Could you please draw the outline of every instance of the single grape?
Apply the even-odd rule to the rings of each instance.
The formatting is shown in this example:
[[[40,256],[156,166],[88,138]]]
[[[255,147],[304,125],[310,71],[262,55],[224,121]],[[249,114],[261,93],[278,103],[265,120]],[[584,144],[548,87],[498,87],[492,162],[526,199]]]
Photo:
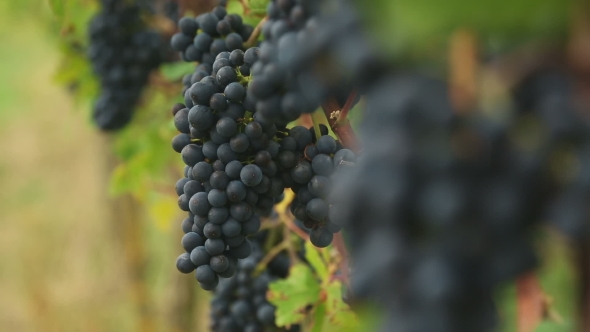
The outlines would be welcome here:
[[[229,57],[232,66],[240,66],[244,64],[244,58],[245,54],[242,50],[238,49],[234,49],[230,54],[230,59]]]
[[[326,247],[330,245],[333,239],[333,234],[329,231],[324,228],[319,227],[321,228],[313,229],[310,233],[310,240],[314,246],[322,248]]]
[[[216,171],[211,174],[211,175],[209,179],[210,184],[213,189],[225,190],[227,187],[230,181],[230,177],[228,175],[225,171]],[[227,165],[224,167],[227,168]]]
[[[173,138],[172,143],[173,150],[179,153],[181,153],[181,152],[183,148],[191,143],[191,139],[190,135],[182,133],[177,135]]]
[[[245,134],[250,138],[257,138],[262,136],[263,134],[263,128],[258,122],[254,121],[249,123],[248,123],[245,128]]]
[[[322,199],[326,199],[329,193],[331,188],[331,184],[330,180],[326,177],[321,175],[315,175],[308,184],[308,189],[311,194]]]
[[[203,240],[199,234],[193,232],[189,232],[182,237],[181,243],[184,249],[189,253],[195,248],[203,245]]]
[[[226,237],[233,237],[239,235],[242,231],[242,224],[241,224],[236,220],[232,218],[229,218],[226,222],[221,225],[223,235]]]
[[[347,149],[341,149],[334,154],[333,162],[334,164],[335,169],[336,168],[340,167],[343,163],[343,162],[347,162],[352,163],[356,162],[356,155],[351,150]]]
[[[281,151],[289,151],[293,152],[297,150],[297,142],[294,138],[290,136],[287,136],[283,138],[280,143],[280,147]]]
[[[237,160],[238,156],[237,155],[231,148],[230,144],[228,143],[224,143],[219,146],[219,147],[217,151],[218,158],[224,163],[226,164],[232,161]]]
[[[253,212],[252,207],[248,204],[244,202],[238,202],[240,203],[235,203],[230,206],[230,215],[236,220],[241,222],[246,220],[252,216]]]
[[[220,146],[212,141],[207,141],[203,146],[203,153],[206,158],[212,160],[216,160],[217,158],[217,149]]]
[[[215,239],[220,238],[222,234],[221,227],[220,225],[215,224],[211,222],[208,222],[203,229],[203,232],[206,237],[210,239]]]
[[[202,265],[196,268],[196,278],[199,282],[204,283],[210,283],[214,281],[216,277],[216,275],[214,271],[211,267],[210,265]]]
[[[239,259],[243,259],[248,257],[251,254],[252,250],[252,246],[249,240],[245,239],[239,246],[234,247],[230,247],[230,253],[235,257]]]
[[[306,207],[306,211],[310,218],[317,221],[324,221],[327,217],[329,208],[327,203],[322,199],[318,198],[314,198],[307,203]]]
[[[249,219],[242,223],[241,228],[242,233],[245,235],[252,235],[257,233],[260,229],[261,223],[260,224],[260,219],[254,215],[249,218]]]
[[[220,225],[222,224],[228,219],[229,215],[229,210],[225,207],[212,207],[208,212],[207,216],[210,222],[216,224]]]
[[[189,134],[190,134],[190,124],[188,120],[188,116],[189,110],[185,108],[180,110],[174,115],[174,124],[177,130],[182,133]]]
[[[211,108],[201,105],[196,105],[190,109],[188,116],[189,121],[192,126],[199,130],[209,130],[212,125],[213,125],[215,117],[214,116]]]
[[[189,207],[190,211],[196,215],[204,216],[208,214],[211,207],[209,203],[207,198],[208,194],[205,192],[199,192],[191,197],[189,201]]]
[[[186,274],[190,273],[196,269],[195,265],[191,262],[189,253],[183,253],[177,258],[176,265],[177,269],[182,273]]]
[[[202,151],[202,147],[195,144],[189,144],[182,149],[181,154],[182,159],[185,164],[192,167],[193,166],[197,163],[204,160],[205,156],[204,156]]]
[[[183,220],[181,224],[181,228],[184,234],[191,232],[192,228],[194,224],[193,222],[193,218],[188,217]]]
[[[237,76],[236,72],[234,68],[229,66],[227,66],[222,68],[218,71],[216,75],[216,79],[219,85],[224,88],[229,84],[237,81]]]
[[[222,255],[216,255],[211,258],[210,262],[210,266],[214,272],[218,273],[222,273],[223,272],[229,268],[229,260],[226,256]]]
[[[199,246],[192,250],[190,254],[190,259],[193,264],[198,267],[209,263],[210,259],[210,255],[206,250],[204,246]]]
[[[232,82],[226,86],[224,91],[225,95],[229,101],[234,102],[241,102],[243,99],[245,95],[245,89],[240,83],[236,82]]]
[[[179,208],[183,211],[189,211],[190,209],[189,200],[190,200],[187,195],[183,194],[178,198],[178,204]]]
[[[224,206],[227,202],[227,197],[224,191],[222,190],[216,189],[212,189],[208,194],[208,199],[210,204],[214,207],[220,207]]]
[[[247,186],[253,187],[259,184],[262,180],[262,176],[263,176],[262,172],[258,166],[254,165],[247,165],[242,168],[242,169],[240,173],[240,178],[243,183]]]
[[[313,174],[311,166],[309,162],[302,160],[300,160],[291,171],[290,173],[294,181],[301,184],[305,184],[311,180]]]
[[[230,146],[233,151],[237,153],[243,153],[247,151],[249,147],[249,140],[246,134],[242,133],[239,133],[232,137],[230,141]]]
[[[222,112],[227,109],[228,105],[228,100],[224,94],[220,93],[217,93],[213,94],[209,102],[210,107],[214,110],[218,112]]]
[[[261,322],[266,325],[273,325],[275,321],[275,308],[271,305],[267,303],[266,303],[258,307],[256,314],[257,319]]]
[[[278,162],[281,167],[288,169],[295,167],[298,161],[297,155],[294,152],[290,151],[283,151],[279,153],[278,158]],[[313,167],[313,162],[312,164],[312,169]]]
[[[244,55],[244,59],[243,59],[245,64],[251,67],[258,60],[259,54],[259,48],[257,47],[252,47],[245,51]]]
[[[226,36],[225,43],[227,49],[232,51],[237,49],[241,49],[243,45],[243,38],[239,34],[235,33],[232,32]]]
[[[312,160],[311,166],[314,172],[319,175],[325,176],[329,176],[333,173],[334,169],[334,163],[332,159],[329,155],[323,154],[317,154]]]
[[[321,137],[317,140],[317,141],[316,145],[320,153],[328,154],[328,155],[333,153],[336,152],[336,141],[330,136],[326,135]]]
[[[184,185],[191,180],[187,178],[180,178],[182,179],[178,180],[175,186],[175,190],[178,196],[184,194]]]
[[[243,167],[242,163],[236,160],[227,163],[225,171],[228,176],[232,179],[238,179],[240,178],[240,174]]]
[[[247,192],[247,188],[244,184],[244,183],[238,180],[234,180],[229,183],[227,188],[226,191],[228,198],[230,202],[239,202],[243,200],[246,196]]]
[[[208,163],[204,161],[200,161],[202,162],[199,162],[195,165],[194,166],[192,170],[192,174],[195,179],[202,182],[208,181],[211,176],[213,172],[212,166]]]
[[[225,242],[221,239],[207,239],[204,246],[208,253],[212,256],[218,255],[223,253],[225,250],[225,246],[226,246]],[[240,257],[235,256],[238,258]]]

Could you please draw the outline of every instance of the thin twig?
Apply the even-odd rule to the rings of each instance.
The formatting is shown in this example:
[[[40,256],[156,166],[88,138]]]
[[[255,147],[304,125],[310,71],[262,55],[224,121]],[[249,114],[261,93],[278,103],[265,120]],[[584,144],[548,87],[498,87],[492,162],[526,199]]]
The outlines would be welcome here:
[[[290,241],[288,237],[281,242],[269,250],[262,260],[260,260],[256,267],[254,274],[256,275],[262,272],[272,260],[273,259],[282,251],[288,249]]]
[[[348,286],[350,286],[348,268],[349,270],[349,262],[348,257],[349,257],[342,233],[343,232],[339,232],[335,234],[334,233],[334,237],[333,241],[334,245],[338,252],[340,256],[340,260],[339,269],[342,274],[340,279]]]
[[[290,264],[291,266],[299,262],[300,261],[298,257],[294,245],[293,247],[293,243],[290,239],[291,235],[290,230],[287,226],[283,227],[283,235],[284,239],[287,243],[287,248],[290,260]]]
[[[245,44],[245,48],[254,47],[260,35],[261,31],[262,28],[264,24],[268,19],[268,17],[264,17],[257,25],[248,39]]]
[[[247,16],[249,15],[250,11],[249,4],[248,6],[247,0],[239,0],[239,1],[242,6],[244,11],[244,15]]]
[[[358,94],[356,89],[353,89],[348,98],[345,104],[337,118],[337,122],[335,122],[339,125],[346,122],[349,111],[352,109],[353,104],[356,99]]]
[[[332,130],[337,136],[343,145],[347,148],[357,153],[359,150],[358,142],[356,136],[353,131],[349,121],[344,121],[344,123],[338,123],[337,118],[331,115],[336,113],[340,111],[340,106],[334,97],[322,103],[322,107],[326,117]]]
[[[517,296],[518,328],[518,332],[531,332],[535,330],[538,325],[543,319],[547,310],[547,302],[535,272],[531,272],[519,277],[516,282]]]
[[[342,110],[336,99],[332,98],[324,102],[322,106],[325,115],[331,128],[343,145],[345,147],[355,152],[359,151],[358,141],[347,117],[353,103],[357,96],[357,91],[353,90],[350,94]],[[346,248],[342,234],[340,232],[335,234],[334,239],[334,244],[341,258],[339,269],[342,274],[341,278],[344,284],[350,286],[349,282],[348,269],[349,260],[348,252]]]

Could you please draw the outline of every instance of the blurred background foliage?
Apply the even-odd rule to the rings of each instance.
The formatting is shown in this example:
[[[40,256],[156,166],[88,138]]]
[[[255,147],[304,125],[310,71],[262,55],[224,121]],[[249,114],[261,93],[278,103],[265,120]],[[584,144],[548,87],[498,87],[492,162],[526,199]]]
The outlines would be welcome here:
[[[131,125],[115,135],[100,134],[90,123],[89,108],[98,87],[84,55],[87,22],[98,9],[96,1],[84,0],[0,0],[0,182],[3,186],[0,200],[0,331],[207,331],[207,294],[198,290],[193,279],[178,273],[174,267],[180,236],[178,211],[173,186],[182,169],[181,161],[168,145],[175,131],[169,110],[182,86],[177,79],[193,68],[184,64],[164,66],[152,79]],[[500,56],[523,44],[537,42],[559,45],[566,39],[575,2],[566,0],[473,1],[459,0],[384,0],[358,1],[358,5],[370,29],[370,37],[378,42],[385,56],[398,65],[420,67],[442,74],[446,72],[449,39],[458,28],[467,28],[477,35],[486,59]],[[563,239],[550,231],[542,230],[538,238],[550,237],[551,246],[540,248],[544,265],[539,269],[542,285],[551,299],[550,314],[538,331],[572,331],[576,290],[570,255]],[[515,331],[515,285],[508,285],[497,294],[503,331]],[[266,0],[250,0],[251,14],[246,22],[253,23],[263,17]],[[238,1],[230,1],[230,11],[240,13],[244,10]],[[352,116],[356,122],[361,110]]]

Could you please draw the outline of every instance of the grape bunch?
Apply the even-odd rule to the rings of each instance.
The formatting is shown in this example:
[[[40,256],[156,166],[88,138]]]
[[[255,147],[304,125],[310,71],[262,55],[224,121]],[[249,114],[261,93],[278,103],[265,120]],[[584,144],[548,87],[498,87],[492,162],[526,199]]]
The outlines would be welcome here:
[[[337,179],[331,197],[340,208],[344,228],[354,235],[350,240],[354,262],[353,284],[355,296],[381,301],[386,307],[390,320],[384,329],[388,331],[488,331],[493,329],[497,319],[492,297],[497,286],[533,269],[538,263],[531,240],[537,226],[548,219],[577,241],[588,237],[588,216],[582,202],[586,200],[586,175],[590,169],[586,156],[590,142],[587,125],[579,117],[583,112],[574,105],[567,75],[550,70],[532,74],[516,90],[512,108],[497,110],[496,114],[510,114],[503,118],[479,112],[469,115],[457,115],[452,109],[445,84],[416,75],[392,76],[375,84],[367,96],[367,111],[361,134],[366,141],[380,144],[366,144],[363,157],[345,176]]]
[[[355,236],[349,238],[354,262],[352,280],[355,297],[379,301],[386,309],[388,320],[383,331],[489,331],[492,325],[494,314],[491,298],[494,285],[509,274],[521,272],[535,262],[523,236],[530,217],[519,214],[521,210],[539,202],[533,199],[534,190],[515,197],[510,189],[525,188],[517,174],[502,176],[503,170],[514,166],[506,159],[495,164],[491,160],[503,150],[501,132],[480,128],[478,123],[462,122],[455,117],[443,83],[417,76],[399,77],[395,76],[377,84],[367,96],[367,111],[361,134],[366,143],[363,156],[345,176],[337,179],[331,196],[341,214],[344,228]],[[510,257],[502,257],[508,247],[522,249]],[[492,209],[501,202],[501,209]],[[503,245],[496,244],[501,239]]]
[[[265,117],[265,109],[275,107],[256,98],[253,69],[263,61],[264,50],[254,46],[243,51],[236,43],[236,47],[228,47],[218,52],[212,48],[206,53],[213,57],[213,61],[201,59],[196,72],[184,78],[184,103],[173,107],[174,125],[180,133],[172,139],[172,148],[180,154],[185,164],[185,177],[176,183],[179,207],[189,215],[182,224],[185,235],[182,241],[185,251],[177,260],[177,268],[184,273],[189,273],[196,269],[196,278],[204,289],[214,289],[220,277],[227,278],[234,274],[237,259],[244,259],[250,255],[252,248],[247,236],[255,234],[260,228],[260,216],[270,216],[275,204],[281,200],[285,189],[312,191],[297,201],[309,198],[304,207],[309,206],[306,221],[311,228],[313,243],[324,248],[331,243],[333,235],[340,228],[328,220],[328,204],[325,199],[329,185],[327,176],[333,164],[353,158],[354,154],[344,149],[330,136],[321,136],[316,143],[314,131],[301,126],[286,129],[287,121]],[[237,21],[220,6],[211,12],[189,21],[185,18],[179,24],[181,31],[171,42],[176,49],[180,49],[178,40],[195,35],[195,44],[201,35],[219,37],[203,27],[204,22],[213,21],[231,23]],[[318,156],[305,159],[305,149],[318,149]],[[211,42],[222,43],[224,39],[218,38]],[[186,28],[183,22],[190,22],[191,29]],[[311,168],[315,159],[318,170]]]
[[[256,213],[265,215],[271,212],[276,200],[280,199],[284,189],[282,181],[276,177],[277,166],[273,159],[279,154],[279,144],[273,140],[278,131],[274,123],[269,126],[260,124],[247,114],[252,109],[247,100],[246,79],[236,67],[256,61],[257,49],[252,48],[244,52],[237,50],[219,53],[213,65],[214,76],[206,76],[187,90],[185,104],[174,107],[174,123],[180,134],[173,139],[173,147],[181,156],[186,165],[184,178],[177,183],[176,188],[179,195],[179,207],[189,213],[189,220],[183,223],[184,230],[192,230],[183,237],[183,244],[187,253],[180,256],[177,265],[184,274],[197,268],[196,276],[204,289],[212,289],[217,285],[218,276],[229,277],[235,272],[235,259],[247,258],[251,252],[251,245],[246,236],[256,233],[260,227],[260,221]],[[219,260],[223,262],[221,266],[217,266]],[[184,245],[188,240],[192,245]]]
[[[142,21],[140,15],[140,9],[138,5],[119,1],[102,0],[102,11],[93,18],[89,27],[90,44],[88,54],[94,73],[98,76],[100,83],[100,95],[95,102],[93,110],[93,117],[96,124],[101,130],[116,130],[122,128],[131,120],[135,106],[152,70],[158,67],[162,60],[162,45],[160,36],[156,31],[148,29]]]
[[[318,247],[326,247],[332,243],[334,233],[341,231],[338,208],[332,205],[328,197],[331,191],[333,177],[340,172],[341,167],[354,167],[356,156],[351,150],[345,149],[335,139],[328,135],[327,127],[321,124],[321,131],[323,135],[316,139],[313,127],[305,133],[303,126],[300,135],[306,136],[310,142],[301,150],[287,150],[279,153],[279,165],[289,172],[285,179],[293,182],[289,185],[296,194],[290,206],[291,211],[299,223],[309,230],[311,243]]]
[[[274,258],[263,272],[255,276],[254,272],[257,265],[263,257],[263,253],[259,239],[264,239],[266,236],[259,236],[252,241],[253,247],[252,255],[238,263],[236,273],[233,277],[222,280],[214,293],[211,305],[212,331],[221,332],[243,331],[250,332],[271,330],[276,331],[284,331],[275,325],[274,306],[267,302],[266,297],[269,283],[279,278],[284,278],[288,275],[289,260],[286,255],[280,255]],[[294,326],[289,331],[298,331],[298,327]]]
[[[572,77],[563,71],[552,68],[543,68],[525,78],[515,90],[514,95],[515,103],[521,112],[520,116],[536,126],[527,129],[533,134],[537,134],[537,144],[545,147],[546,152],[542,155],[544,159],[545,171],[544,175],[552,185],[551,190],[554,194],[545,211],[543,217],[577,244],[585,243],[590,235],[590,226],[586,204],[589,194],[590,184],[588,176],[590,169],[590,161],[587,156],[590,149],[590,129],[584,115],[588,113],[588,107],[577,101]]]

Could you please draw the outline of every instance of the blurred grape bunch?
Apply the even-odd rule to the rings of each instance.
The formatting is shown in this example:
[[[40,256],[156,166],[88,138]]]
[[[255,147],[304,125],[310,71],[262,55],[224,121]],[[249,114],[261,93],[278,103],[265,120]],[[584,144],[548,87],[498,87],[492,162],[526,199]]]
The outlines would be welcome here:
[[[101,88],[100,95],[94,104],[93,117],[96,124],[101,130],[114,130],[121,129],[131,120],[135,106],[141,95],[143,88],[146,84],[151,71],[159,66],[162,60],[162,50],[163,44],[157,31],[147,29],[141,17],[141,10],[139,4],[128,4],[122,1],[102,0],[102,11],[92,19],[89,30],[90,42],[88,53],[94,71],[100,81]]]

